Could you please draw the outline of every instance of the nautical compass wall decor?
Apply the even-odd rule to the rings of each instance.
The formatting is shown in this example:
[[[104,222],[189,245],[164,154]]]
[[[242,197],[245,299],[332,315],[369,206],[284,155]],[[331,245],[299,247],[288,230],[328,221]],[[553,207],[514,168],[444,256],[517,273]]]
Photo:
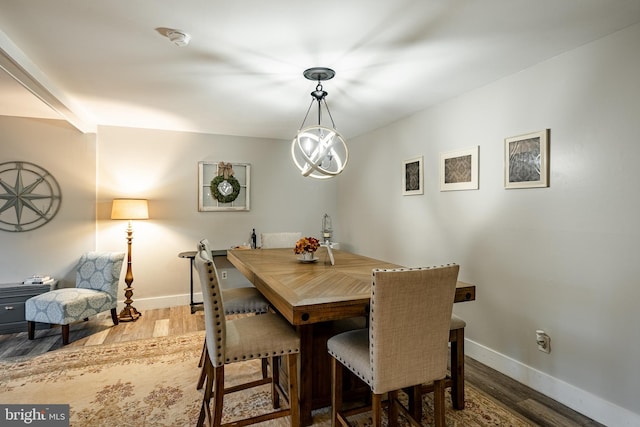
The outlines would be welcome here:
[[[0,230],[12,232],[22,232],[36,229],[48,223],[59,211],[61,200],[61,190],[55,178],[45,169],[30,162],[15,161],[0,163]]]

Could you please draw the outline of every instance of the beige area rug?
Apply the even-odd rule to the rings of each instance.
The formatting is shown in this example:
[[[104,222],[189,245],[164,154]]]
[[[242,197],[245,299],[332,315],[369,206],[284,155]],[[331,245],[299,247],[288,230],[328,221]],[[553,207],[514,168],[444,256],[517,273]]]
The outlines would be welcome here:
[[[111,345],[56,350],[31,359],[0,362],[0,404],[70,404],[70,425],[78,427],[119,426],[160,427],[195,426],[203,393],[194,389],[201,370],[197,367],[204,336],[202,332],[179,336],[151,339]],[[528,426],[529,424],[494,400],[467,384],[466,389],[466,410],[453,411],[447,391],[447,426]],[[270,387],[266,385],[251,391],[232,394],[225,398],[224,422],[233,420],[242,414],[269,412],[270,408]],[[227,369],[227,378],[230,384],[260,375],[260,361],[231,364]],[[314,412],[314,426],[330,426],[328,408]],[[425,417],[422,425],[432,425],[431,396],[424,397]],[[371,425],[370,418],[364,413],[355,420],[358,426]],[[288,418],[262,423],[271,426],[289,426]]]

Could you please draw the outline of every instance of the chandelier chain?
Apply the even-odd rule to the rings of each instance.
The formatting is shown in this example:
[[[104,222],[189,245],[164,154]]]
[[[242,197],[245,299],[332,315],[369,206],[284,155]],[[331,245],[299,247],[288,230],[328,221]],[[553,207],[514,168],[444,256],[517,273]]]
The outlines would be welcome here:
[[[306,113],[299,129],[299,131],[303,128],[309,113],[313,104],[314,100],[312,99],[310,104]]]

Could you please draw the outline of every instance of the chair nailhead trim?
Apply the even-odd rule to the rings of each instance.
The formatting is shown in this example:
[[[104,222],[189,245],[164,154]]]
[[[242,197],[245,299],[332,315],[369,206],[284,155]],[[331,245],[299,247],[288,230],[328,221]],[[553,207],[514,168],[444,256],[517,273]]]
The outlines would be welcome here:
[[[258,358],[265,358],[270,356],[268,352],[266,353],[259,353],[255,354],[243,355],[233,357],[233,359],[229,358],[225,358],[225,363],[229,363],[241,360],[248,360],[246,359],[252,360]],[[278,356],[286,354],[296,354],[300,352],[300,348],[293,348],[291,349],[286,349],[278,351],[273,351],[271,355],[272,356]],[[362,379],[366,381],[363,377]]]

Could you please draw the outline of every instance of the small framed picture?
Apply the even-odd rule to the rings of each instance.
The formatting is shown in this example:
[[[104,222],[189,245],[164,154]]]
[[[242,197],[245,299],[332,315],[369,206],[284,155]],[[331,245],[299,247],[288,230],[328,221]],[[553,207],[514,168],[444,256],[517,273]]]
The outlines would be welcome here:
[[[473,190],[478,189],[478,160],[479,146],[441,153],[440,158],[440,191],[469,190]]]
[[[521,188],[549,187],[549,137],[550,129],[508,138],[505,139],[505,150],[504,185],[506,189]]]
[[[423,157],[421,156],[415,158],[403,161],[402,180],[403,195],[419,195],[423,194]]]

